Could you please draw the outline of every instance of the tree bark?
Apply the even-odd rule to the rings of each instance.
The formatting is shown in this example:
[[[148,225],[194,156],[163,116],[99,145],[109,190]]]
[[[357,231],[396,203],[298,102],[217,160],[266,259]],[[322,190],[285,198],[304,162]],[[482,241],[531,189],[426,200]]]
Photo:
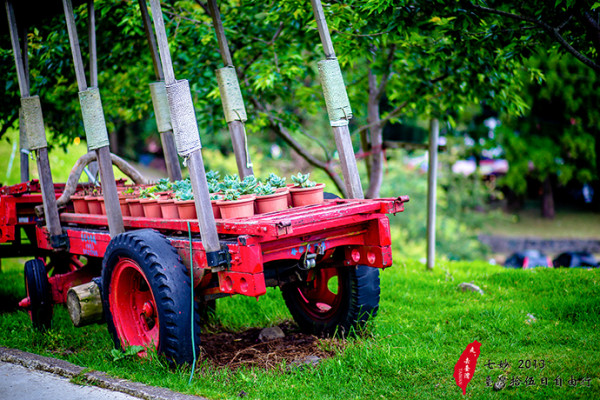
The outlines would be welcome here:
[[[549,219],[554,219],[555,215],[555,209],[553,196],[553,192],[551,178],[547,177],[543,182],[542,187],[542,202],[541,206],[542,210],[542,217]]]
[[[380,118],[379,97],[379,92],[376,77],[372,70],[369,70],[368,83],[369,81],[369,94],[367,120],[370,127],[369,130],[371,141],[371,156],[366,159],[370,161],[369,176],[369,185],[365,197],[368,198],[378,198],[383,180],[383,150],[382,146],[383,142],[382,133],[383,130]]]

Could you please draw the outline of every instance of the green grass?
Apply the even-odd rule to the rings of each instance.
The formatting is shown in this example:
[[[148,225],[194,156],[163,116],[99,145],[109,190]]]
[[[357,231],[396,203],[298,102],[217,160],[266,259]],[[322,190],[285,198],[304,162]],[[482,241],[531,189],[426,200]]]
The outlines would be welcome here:
[[[1,274],[0,297],[3,307],[0,317],[0,345],[64,359],[88,368],[105,371],[112,375],[214,399],[235,398],[243,391],[252,399],[344,398],[437,399],[458,399],[463,397],[452,376],[454,365],[467,345],[477,339],[482,345],[476,373],[467,390],[467,398],[488,399],[503,398],[532,399],[600,398],[600,352],[598,345],[600,322],[600,270],[509,270],[481,263],[445,263],[432,272],[426,272],[420,263],[400,262],[382,273],[382,299],[379,316],[369,323],[366,336],[347,340],[344,349],[334,357],[323,361],[316,367],[288,371],[283,365],[279,370],[241,369],[234,372],[200,362],[196,377],[188,386],[189,369],[170,369],[161,358],[144,359],[128,358],[114,362],[110,353],[112,345],[104,325],[73,328],[64,307],[57,307],[53,329],[46,333],[32,332],[27,314],[11,308],[23,294],[22,274],[15,263],[5,261]],[[220,300],[218,306],[221,323],[231,329],[273,325],[290,318],[278,290],[272,289],[258,301],[240,296]],[[550,386],[508,387],[498,394],[485,385],[487,375],[495,379],[501,373],[484,368],[487,361],[498,362],[505,359],[511,364],[504,374],[510,378],[532,376],[538,383],[541,376],[550,378]],[[545,360],[544,370],[525,370],[517,368],[520,359]],[[456,291],[458,283],[471,281],[480,286],[486,295]],[[567,383],[571,376],[592,378],[591,387],[569,387]],[[555,387],[553,381],[559,374],[565,381],[563,388]],[[533,314],[537,321],[529,325],[527,314]]]
[[[600,235],[600,213],[588,211],[584,211],[572,208],[558,208],[554,220],[541,218],[538,204],[532,204],[527,207],[513,214],[495,214],[494,219],[489,219],[486,227],[486,231],[491,234],[506,236],[517,236],[551,238],[583,238],[581,239],[593,238],[597,239]]]

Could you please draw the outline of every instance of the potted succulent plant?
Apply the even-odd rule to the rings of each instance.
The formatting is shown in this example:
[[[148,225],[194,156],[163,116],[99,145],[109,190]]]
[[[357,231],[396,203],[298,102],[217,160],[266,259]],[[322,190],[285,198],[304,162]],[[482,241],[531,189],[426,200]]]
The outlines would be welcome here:
[[[256,210],[258,214],[280,211],[284,210],[288,208],[288,188],[284,187],[282,191],[279,191],[269,183],[259,185],[255,188],[256,200]]]
[[[161,208],[157,201],[160,196],[156,195],[152,187],[148,188],[144,188],[140,190],[139,202],[142,207],[144,216],[150,218],[162,218]]]
[[[172,184],[168,178],[163,178],[159,179],[156,185],[150,188],[151,192],[155,194],[161,198],[170,198],[173,191],[172,190]]]
[[[232,188],[224,190],[223,199],[215,201],[219,207],[222,219],[248,217],[254,215],[254,204],[255,196],[252,194],[247,195],[242,199],[239,189]]]
[[[298,174],[291,177],[295,185],[289,189],[292,197],[292,203],[294,207],[304,206],[308,205],[319,204],[323,202],[323,193],[325,185],[324,183],[317,184],[314,182],[309,180],[309,174],[303,174],[299,172]]]
[[[192,192],[191,185],[188,187],[183,184],[175,193],[175,203],[178,209],[179,218],[184,219],[196,219],[197,215],[195,205],[194,197]]]
[[[140,202],[140,192],[148,188],[143,188],[138,191],[133,191],[133,197],[126,197],[125,201],[128,207],[129,211],[129,215],[133,217],[144,217],[144,213],[143,208]]]
[[[135,191],[134,187],[129,187],[127,188],[122,188],[124,189],[119,192],[119,201],[122,214],[122,216],[131,216],[129,206],[126,200],[129,198],[134,198],[135,196]]]
[[[100,201],[101,192],[100,188],[95,187],[88,192],[88,194],[84,198],[87,203],[88,209],[90,214],[102,214],[102,207]]]

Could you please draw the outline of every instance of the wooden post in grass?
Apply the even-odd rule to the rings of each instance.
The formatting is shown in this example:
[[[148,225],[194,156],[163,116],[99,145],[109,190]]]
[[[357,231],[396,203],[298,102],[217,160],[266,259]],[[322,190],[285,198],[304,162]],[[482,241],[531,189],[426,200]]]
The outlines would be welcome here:
[[[339,156],[345,184],[349,198],[355,198],[362,199],[364,196],[348,126],[348,122],[352,115],[344,83],[328,29],[322,5],[320,0],[311,0],[312,7],[314,12],[318,30],[325,53],[326,59],[318,63],[320,76],[329,116]]]
[[[27,52],[21,53],[17,23],[12,2],[11,0],[6,0],[5,3],[12,45],[21,97],[21,103],[25,132],[28,136],[27,147],[35,152],[42,194],[44,213],[47,228],[50,235],[50,241],[53,247],[58,248],[64,247],[66,238],[62,232],[56,200],[56,196],[49,163],[46,137],[40,100],[38,96],[31,96],[30,92],[27,62]],[[26,52],[26,44],[22,47]],[[26,37],[22,40],[27,41]]]
[[[155,104],[155,111],[158,130],[160,134],[168,176],[173,181],[182,180],[182,174],[174,139],[173,131],[170,122],[170,115],[168,116],[169,122],[161,120],[167,118],[166,114],[164,117],[158,114],[163,110],[157,110]],[[164,75],[155,37],[152,27],[152,23],[148,12],[146,0],[138,0],[144,28],[152,58],[155,73],[157,81],[164,85]],[[153,98],[153,102],[159,100]]]
[[[427,214],[427,269],[434,269],[435,261],[436,219],[436,190],[437,180],[438,156],[439,121],[436,119],[431,119],[430,123],[429,138],[429,154],[428,177],[427,206],[428,213]]]
[[[219,88],[221,92],[221,97],[230,134],[239,175],[241,179],[253,174],[252,164],[248,153],[247,138],[244,123],[246,119],[246,114],[238,82],[221,19],[219,10],[216,0],[208,0],[208,6],[213,22],[218,42],[220,52],[225,68],[217,69],[217,76],[219,80]],[[238,104],[235,105],[231,104],[231,100]]]
[[[198,219],[203,246],[207,253],[207,260],[211,252],[213,255],[220,251],[221,247],[212,210],[201,150],[201,144],[189,84],[186,80],[176,80],[175,77],[165,29],[160,0],[150,0],[152,15],[165,81],[177,149],[179,154],[187,160]]]
[[[62,0],[72,54],[74,62],[75,73],[78,86],[83,119],[89,148],[96,152],[99,166],[104,200],[106,208],[109,230],[111,238],[124,231],[124,227],[113,170],[109,147],[109,143],[98,87],[88,87],[85,74],[74,17],[73,9],[71,0]]]

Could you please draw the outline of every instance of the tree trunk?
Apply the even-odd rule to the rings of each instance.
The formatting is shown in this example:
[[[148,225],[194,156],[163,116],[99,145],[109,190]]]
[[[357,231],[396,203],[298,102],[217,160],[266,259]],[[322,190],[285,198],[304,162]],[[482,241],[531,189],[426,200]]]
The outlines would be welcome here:
[[[542,210],[542,218],[553,219],[555,216],[555,211],[553,195],[552,183],[550,177],[548,177],[543,181],[542,192],[542,202],[541,206]]]
[[[383,130],[380,122],[380,114],[378,90],[376,77],[370,69],[369,74],[369,96],[367,121],[371,128],[369,129],[371,142],[371,149],[369,179],[369,186],[365,196],[367,198],[378,198],[383,180],[383,150],[382,146],[383,142],[382,133]]]

